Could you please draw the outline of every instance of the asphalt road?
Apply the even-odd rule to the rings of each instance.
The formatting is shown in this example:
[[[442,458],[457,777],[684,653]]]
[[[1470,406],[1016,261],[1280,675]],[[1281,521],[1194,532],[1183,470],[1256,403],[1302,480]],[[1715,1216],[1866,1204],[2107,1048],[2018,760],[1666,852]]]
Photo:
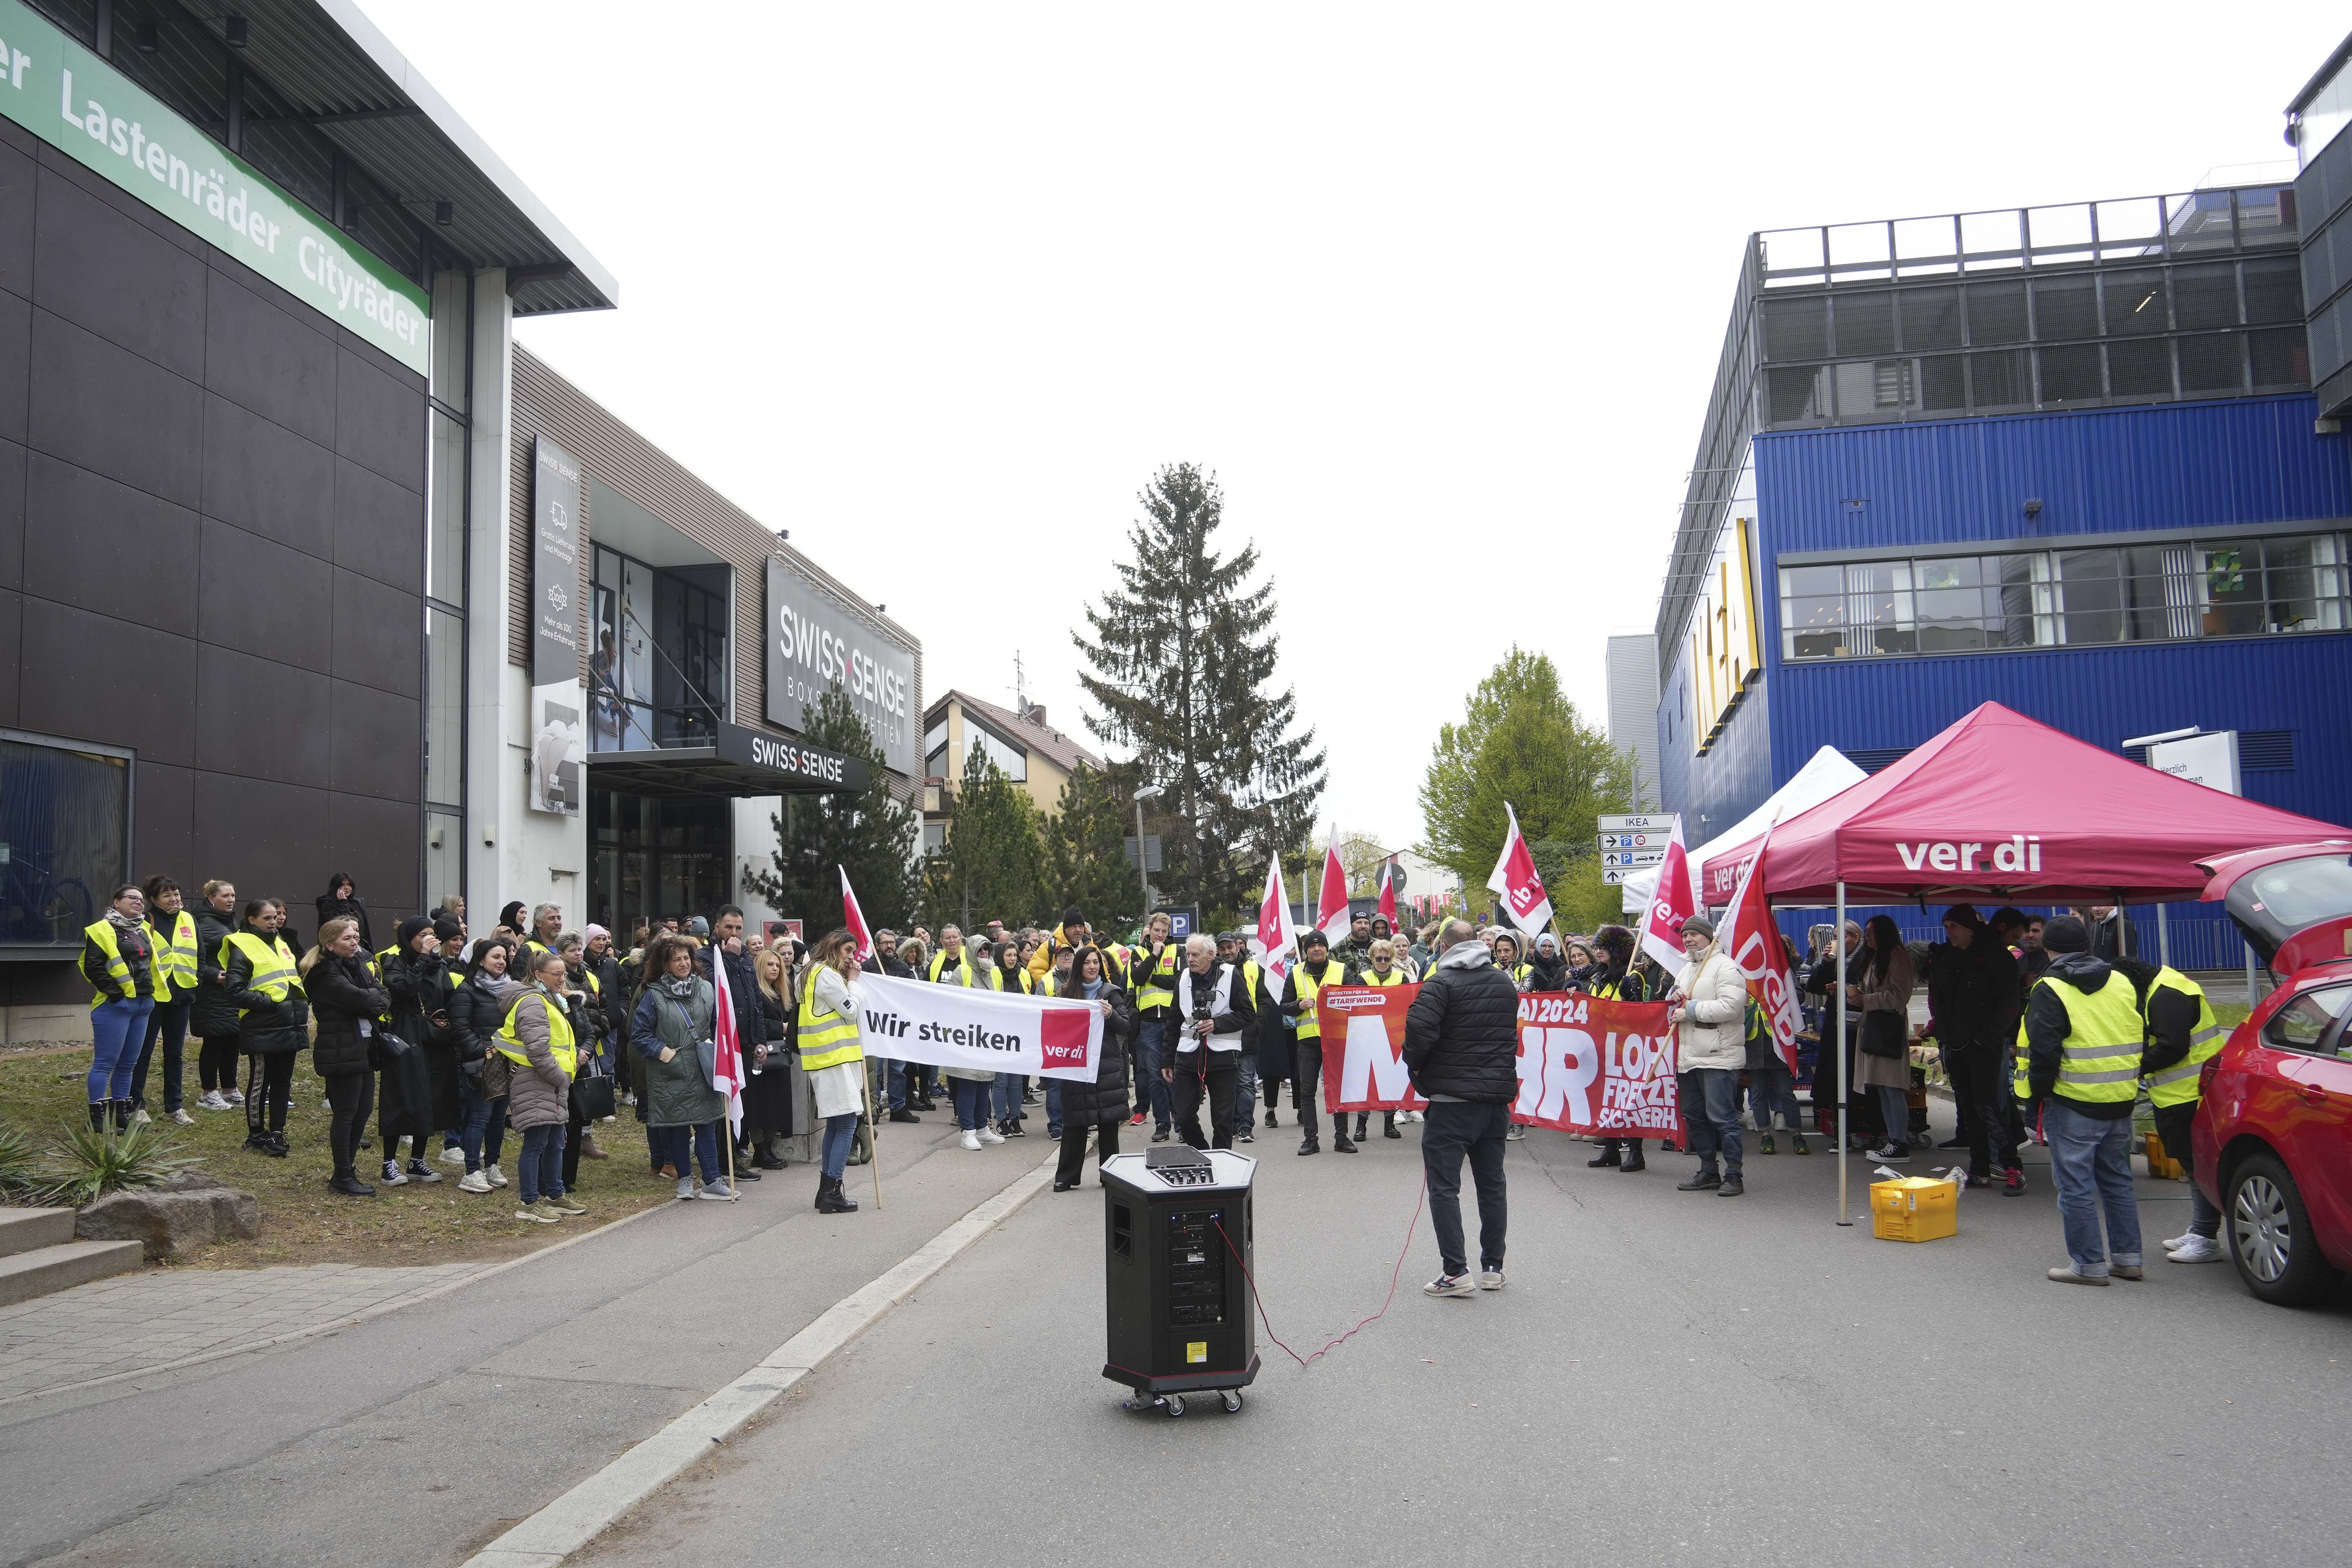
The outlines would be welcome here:
[[[1424,1219],[1388,1314],[1305,1371],[1262,1340],[1266,1366],[1238,1416],[1197,1399],[1182,1420],[1119,1409],[1122,1391],[1102,1380],[1100,1192],[1041,1196],[729,1446],[574,1559],[602,1565],[747,1563],[816,1552],[856,1563],[1091,1564],[1115,1553],[1179,1561],[1746,1563],[2305,1563],[2340,1559],[2352,1439],[2352,1301],[2305,1313],[2261,1306],[2227,1267],[2151,1264],[2148,1281],[2093,1291],[2043,1281],[2063,1254],[2044,1166],[2025,1198],[1967,1193],[1958,1238],[1907,1246],[1834,1225],[1834,1161],[1751,1155],[1745,1198],[1675,1192],[1688,1158],[1666,1155],[1640,1176],[1583,1168],[1589,1146],[1541,1131],[1512,1148],[1509,1288],[1468,1301],[1423,1298],[1436,1257]],[[1260,1129],[1257,1266],[1273,1329],[1303,1354],[1381,1305],[1420,1185],[1417,1143],[1373,1140],[1364,1155],[1303,1158]],[[2185,1228],[2186,1188],[2143,1181],[2149,1239]]]

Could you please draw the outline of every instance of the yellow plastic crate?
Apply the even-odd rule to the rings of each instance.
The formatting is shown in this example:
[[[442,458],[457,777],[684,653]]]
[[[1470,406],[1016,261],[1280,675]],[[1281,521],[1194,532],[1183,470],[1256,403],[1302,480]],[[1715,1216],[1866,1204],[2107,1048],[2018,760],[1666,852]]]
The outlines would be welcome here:
[[[1871,1186],[1874,1234],[1878,1239],[1918,1243],[1956,1235],[1958,1182],[1922,1177],[1906,1177],[1874,1183]]]
[[[2181,1181],[2188,1180],[2187,1173],[2180,1162],[2171,1156],[2166,1149],[2159,1134],[2151,1131],[2145,1134],[2145,1151],[2151,1176],[2158,1178]]]

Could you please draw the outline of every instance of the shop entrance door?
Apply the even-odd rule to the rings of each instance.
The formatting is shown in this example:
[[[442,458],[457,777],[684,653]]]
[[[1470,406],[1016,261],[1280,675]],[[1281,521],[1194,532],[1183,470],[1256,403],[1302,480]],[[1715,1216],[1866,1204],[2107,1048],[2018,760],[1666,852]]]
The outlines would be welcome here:
[[[589,790],[590,918],[612,930],[616,945],[625,950],[636,921],[686,920],[697,915],[710,918],[730,897],[732,801],[725,798],[657,799],[593,788]]]

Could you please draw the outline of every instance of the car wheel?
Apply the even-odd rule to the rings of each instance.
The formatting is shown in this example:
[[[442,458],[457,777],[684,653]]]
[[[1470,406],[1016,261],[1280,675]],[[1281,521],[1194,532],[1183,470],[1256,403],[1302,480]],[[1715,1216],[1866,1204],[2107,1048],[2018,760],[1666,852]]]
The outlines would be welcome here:
[[[2312,1242],[2307,1214],[2297,1186],[2279,1157],[2266,1151],[2249,1155],[2232,1170],[2224,1206],[2230,1253],[2242,1283],[2260,1300],[2284,1306],[2310,1306],[2329,1293],[2341,1279]]]

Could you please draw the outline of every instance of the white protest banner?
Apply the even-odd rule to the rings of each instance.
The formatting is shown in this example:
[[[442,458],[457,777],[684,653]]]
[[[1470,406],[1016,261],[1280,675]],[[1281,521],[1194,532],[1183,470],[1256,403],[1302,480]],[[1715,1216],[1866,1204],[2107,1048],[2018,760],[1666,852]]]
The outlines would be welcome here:
[[[862,1047],[867,1057],[1089,1082],[1095,1078],[1103,1037],[1103,1014],[1095,1002],[930,983],[866,973],[856,982],[863,997],[859,1022]]]

